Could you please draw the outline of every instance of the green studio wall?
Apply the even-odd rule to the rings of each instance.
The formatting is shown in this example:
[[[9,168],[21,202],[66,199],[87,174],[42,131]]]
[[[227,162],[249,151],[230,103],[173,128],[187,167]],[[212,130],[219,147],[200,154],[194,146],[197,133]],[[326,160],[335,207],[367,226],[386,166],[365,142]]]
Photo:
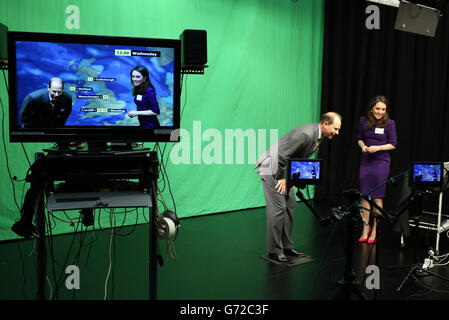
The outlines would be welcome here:
[[[256,158],[288,130],[300,124],[318,121],[320,112],[321,72],[324,0],[126,0],[39,0],[0,0],[0,21],[13,31],[163,38],[178,38],[184,29],[207,29],[208,66],[203,75],[184,75],[181,97],[181,143],[160,144],[161,148],[165,147],[164,160],[179,217],[185,217],[257,207],[265,205],[261,184],[253,168]],[[2,113],[2,132],[0,166],[1,189],[0,196],[0,240],[17,238],[10,230],[12,223],[19,218],[18,208],[29,185],[23,181],[29,166],[27,158],[33,163],[35,153],[52,144],[36,143],[9,143],[8,130],[8,97],[5,82],[2,75],[0,90]],[[53,218],[54,233],[74,232],[74,225]],[[147,221],[148,212],[145,216],[123,215],[123,224]],[[78,212],[68,212],[61,220],[78,219]],[[108,226],[108,214],[99,214],[101,226]],[[172,205],[167,186],[163,195],[168,204]]]

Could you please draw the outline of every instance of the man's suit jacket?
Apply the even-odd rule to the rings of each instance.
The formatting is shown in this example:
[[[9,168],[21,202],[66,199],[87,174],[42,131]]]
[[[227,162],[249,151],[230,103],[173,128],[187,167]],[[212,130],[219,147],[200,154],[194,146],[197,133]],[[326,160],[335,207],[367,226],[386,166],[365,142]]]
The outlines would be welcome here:
[[[59,127],[63,127],[72,110],[72,96],[65,92],[61,95],[59,103],[53,108],[50,105],[49,93],[47,89],[41,89],[32,92],[27,95],[23,101],[20,115],[20,119],[24,128],[36,128]]]
[[[258,175],[273,175],[278,180],[286,177],[286,166],[288,158],[308,158],[312,155],[314,147],[319,137],[319,123],[312,123],[299,126],[289,131],[276,143],[259,158],[256,163],[256,167]]]

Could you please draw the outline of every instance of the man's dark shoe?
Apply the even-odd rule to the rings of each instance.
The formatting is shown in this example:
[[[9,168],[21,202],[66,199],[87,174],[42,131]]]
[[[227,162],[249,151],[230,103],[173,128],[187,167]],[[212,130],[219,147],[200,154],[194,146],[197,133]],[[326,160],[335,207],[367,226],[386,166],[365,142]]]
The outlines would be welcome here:
[[[37,236],[37,230],[35,226],[33,224],[24,222],[20,220],[13,224],[11,230],[14,232],[18,235],[25,238],[30,238],[34,235],[35,236]]]
[[[292,248],[290,249],[284,249],[284,253],[287,257],[296,258],[302,257],[306,255],[306,254],[302,252],[298,252],[298,251]]]
[[[287,264],[291,264],[293,262],[283,253],[269,253],[269,257],[270,259],[275,261],[279,263]]]

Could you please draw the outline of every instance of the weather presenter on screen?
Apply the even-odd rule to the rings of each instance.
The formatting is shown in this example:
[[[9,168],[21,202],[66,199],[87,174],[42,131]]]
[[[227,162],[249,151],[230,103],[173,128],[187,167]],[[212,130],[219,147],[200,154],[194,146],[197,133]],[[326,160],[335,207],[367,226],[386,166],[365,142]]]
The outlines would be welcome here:
[[[132,118],[137,116],[141,127],[149,129],[161,127],[157,117],[160,113],[160,111],[154,87],[151,83],[148,70],[143,66],[137,66],[131,70],[131,82],[133,86],[132,92],[137,109],[128,112],[128,116]]]

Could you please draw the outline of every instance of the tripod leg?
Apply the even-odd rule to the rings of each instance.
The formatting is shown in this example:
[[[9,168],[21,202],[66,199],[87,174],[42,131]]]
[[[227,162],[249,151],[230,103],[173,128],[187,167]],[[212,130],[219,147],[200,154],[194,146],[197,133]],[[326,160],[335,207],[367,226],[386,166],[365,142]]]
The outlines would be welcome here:
[[[417,268],[415,265],[408,273],[407,275],[404,279],[400,285],[397,289],[396,291],[398,292],[400,291],[402,287],[411,275]]]
[[[358,297],[361,300],[365,300],[365,301],[369,299],[365,296],[365,294],[359,289],[357,287],[354,291],[354,292]]]
[[[420,271],[425,272],[432,275],[437,277],[443,280],[449,281],[449,278],[447,278],[434,272],[424,269],[419,267],[418,269],[417,267],[418,271]]]

